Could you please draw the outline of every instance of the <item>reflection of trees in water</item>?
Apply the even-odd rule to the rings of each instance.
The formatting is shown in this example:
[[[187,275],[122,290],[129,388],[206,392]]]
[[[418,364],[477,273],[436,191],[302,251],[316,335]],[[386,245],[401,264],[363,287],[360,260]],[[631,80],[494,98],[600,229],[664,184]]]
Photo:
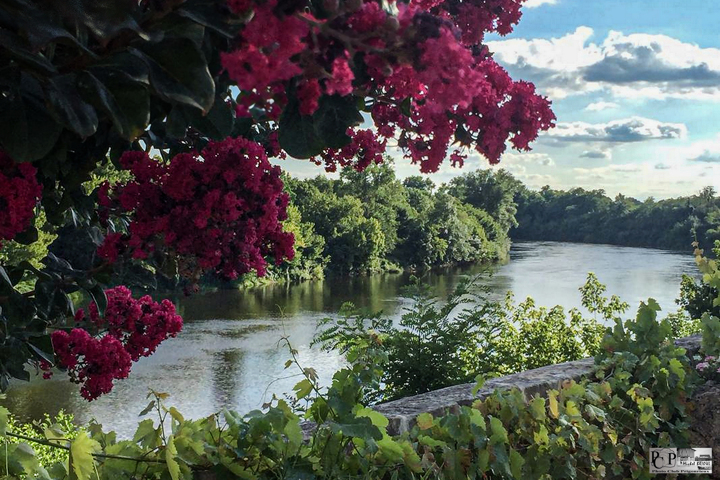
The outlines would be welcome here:
[[[407,273],[349,277],[330,276],[324,280],[302,282],[295,284],[275,284],[240,290],[225,290],[175,299],[179,304],[179,312],[187,320],[269,318],[292,317],[307,312],[334,314],[346,302],[351,302],[360,309],[373,312],[382,311],[391,315],[397,312],[403,287],[409,284],[411,275]],[[496,269],[487,265],[467,265],[469,266],[439,268],[415,274],[424,283],[430,286],[432,294],[441,298],[447,296],[461,278]],[[510,279],[502,276],[481,278],[481,283],[490,285],[492,290],[503,295],[510,286]]]
[[[87,402],[80,397],[78,391],[78,386],[66,380],[44,380],[40,376],[29,383],[17,383],[6,392],[7,396],[0,404],[9,409],[19,421],[30,421],[43,418],[45,412],[54,417],[60,410],[74,414],[77,421],[82,422],[88,421],[87,414]],[[61,372],[56,375],[65,375]]]
[[[211,387],[212,391],[210,396],[215,403],[218,410],[224,407],[231,406],[236,404],[236,394],[241,388],[240,376],[244,354],[243,349],[230,349],[216,352],[212,355],[211,376]]]

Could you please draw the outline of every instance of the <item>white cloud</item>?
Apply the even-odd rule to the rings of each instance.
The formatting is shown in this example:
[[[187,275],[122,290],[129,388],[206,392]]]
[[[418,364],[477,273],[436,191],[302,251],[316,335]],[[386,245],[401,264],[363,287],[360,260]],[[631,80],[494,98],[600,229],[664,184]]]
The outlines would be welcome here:
[[[500,63],[508,67],[521,77],[536,82],[541,90],[555,98],[562,98],[574,94],[605,89],[620,97],[638,96],[658,98],[676,97],[720,101],[720,48],[704,48],[664,35],[636,34],[627,35],[612,30],[601,44],[589,42],[594,33],[591,28],[583,26],[562,37],[550,39],[512,39],[487,43]]]
[[[591,111],[601,111],[611,109],[615,109],[619,107],[618,103],[602,101],[598,101],[590,104],[584,110]]]
[[[720,163],[720,151],[703,150],[703,152],[695,157],[688,159],[695,162],[710,163]]]
[[[553,176],[545,174],[528,174],[519,177],[520,180],[527,186],[531,188],[539,188],[543,186],[548,185],[556,181],[556,180]]]
[[[536,8],[541,6],[545,4],[552,5],[553,5],[557,4],[557,0],[527,0],[523,5],[524,7],[529,8]]]
[[[650,162],[615,164],[592,168],[572,168],[572,176],[562,182],[566,188],[579,186],[588,189],[604,189],[610,196],[620,193],[642,199],[651,196],[658,198],[666,198],[691,194],[708,185],[708,179],[716,179],[720,170],[720,165],[710,164],[691,164],[676,162],[665,163]],[[718,187],[716,180],[713,186]]]
[[[610,160],[612,156],[611,150],[605,150],[599,149],[597,150],[586,150],[581,153],[579,158],[597,159]]]
[[[520,164],[542,166],[546,167],[555,165],[554,161],[550,155],[545,153],[534,153],[536,152],[529,153],[509,151],[502,156],[502,164],[506,165],[511,164]]]
[[[547,138],[560,142],[581,142],[628,143],[660,139],[681,139],[686,137],[687,129],[685,125],[680,123],[668,123],[642,117],[631,117],[624,119],[615,120],[605,123],[592,124],[585,122],[561,122],[553,129],[544,134],[543,138]]]

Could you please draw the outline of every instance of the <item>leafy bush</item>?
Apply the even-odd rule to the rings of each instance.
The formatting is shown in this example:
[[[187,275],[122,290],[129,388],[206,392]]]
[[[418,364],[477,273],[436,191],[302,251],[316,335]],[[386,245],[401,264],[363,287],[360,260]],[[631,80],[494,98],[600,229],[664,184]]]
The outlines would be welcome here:
[[[8,417],[7,431],[18,436],[7,437],[7,441],[14,444],[19,444],[25,439],[38,437],[61,438],[69,442],[75,439],[85,428],[79,428],[74,422],[74,418],[72,414],[68,414],[61,410],[54,416],[45,413],[44,418],[41,420],[28,423],[19,422],[15,417]],[[67,451],[48,445],[38,444],[34,446],[34,451],[38,461],[42,465],[48,466],[58,462],[64,462],[68,460],[68,456]]]
[[[716,356],[720,355],[720,319],[717,313],[717,307],[720,306],[720,295],[717,293],[720,286],[720,268],[716,260],[710,259],[704,256],[704,251],[698,248],[697,242],[695,242],[695,259],[699,269],[703,275],[701,283],[698,288],[706,294],[700,302],[693,303],[697,308],[696,314],[700,316],[700,322],[702,337],[702,344],[701,351],[707,355]],[[716,242],[714,251],[716,255],[720,252],[720,242]]]
[[[720,316],[720,306],[713,305],[714,299],[718,297],[718,289],[702,281],[697,281],[688,275],[683,275],[681,285],[679,297],[676,301],[685,312],[693,319],[700,319],[704,313],[711,313],[716,316]]]
[[[675,338],[680,338],[693,335],[699,333],[701,330],[701,321],[698,319],[693,319],[684,311],[681,309],[676,312],[668,314],[665,318],[670,325]]]
[[[327,349],[339,349],[344,353],[350,352],[356,343],[366,344],[370,338],[378,337],[387,353],[388,361],[384,368],[384,399],[393,399],[472,381],[477,375],[492,376],[504,375],[545,365],[583,358],[597,353],[606,328],[603,324],[614,320],[629,307],[616,297],[604,298],[605,287],[590,273],[585,285],[580,288],[583,306],[598,318],[584,318],[579,310],[571,309],[567,315],[562,307],[547,308],[537,307],[531,298],[516,306],[510,293],[502,303],[489,301],[486,292],[473,281],[461,282],[445,303],[441,303],[431,297],[427,288],[416,283],[406,291],[411,303],[396,326],[389,320],[376,315],[367,316],[348,307],[340,320],[325,319],[321,325],[325,328],[315,339]]]
[[[419,415],[413,428],[400,437],[387,434],[388,419],[360,403],[367,389],[380,384],[384,354],[381,337],[370,335],[350,344],[351,364],[335,374],[328,390],[321,389],[314,371],[299,366],[294,349],[287,366],[300,367],[304,378],[295,388],[294,409],[286,401],[276,399],[264,410],[242,415],[227,411],[198,420],[187,420],[174,408],[164,406],[165,395],[156,393],[142,415],[154,411],[160,418],[142,420],[132,440],[121,440],[92,423],[75,437],[69,448],[71,462],[41,465],[36,454],[27,444],[8,444],[0,452],[0,466],[5,465],[7,475],[25,475],[54,480],[70,477],[83,480],[171,478],[189,480],[196,472],[205,472],[206,478],[275,479],[338,479],[343,478],[384,479],[573,479],[577,478],[650,479],[647,467],[650,446],[687,446],[686,401],[697,379],[683,349],[674,346],[669,322],[657,320],[658,305],[652,299],[640,307],[636,319],[620,322],[606,336],[596,360],[597,372],[581,382],[565,382],[559,389],[528,399],[518,390],[498,391],[472,405],[452,408],[442,416]],[[13,437],[6,429],[7,411],[0,407],[0,433]],[[303,429],[302,418],[314,421],[314,427]],[[39,443],[51,444],[50,440],[38,438]]]

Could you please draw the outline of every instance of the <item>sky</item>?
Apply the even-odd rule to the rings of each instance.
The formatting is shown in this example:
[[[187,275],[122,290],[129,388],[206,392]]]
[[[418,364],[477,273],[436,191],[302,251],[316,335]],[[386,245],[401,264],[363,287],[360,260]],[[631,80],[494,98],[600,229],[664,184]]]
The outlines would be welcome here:
[[[642,199],[652,196],[658,199],[693,194],[709,184],[720,191],[720,54],[720,8],[715,0],[527,0],[521,22],[510,35],[488,37],[487,42],[497,61],[506,68],[514,79],[532,81],[541,93],[551,99],[557,119],[557,127],[541,135],[528,154],[508,150],[497,168],[505,168],[530,187],[604,189],[611,197],[620,193]],[[437,183],[445,182],[465,171],[489,167],[487,161],[476,154],[470,157],[462,169],[452,168],[447,161],[431,178]],[[322,172],[302,161],[286,160],[280,164],[290,172],[302,176],[315,175]],[[399,177],[418,174],[418,167],[398,155],[395,164]]]

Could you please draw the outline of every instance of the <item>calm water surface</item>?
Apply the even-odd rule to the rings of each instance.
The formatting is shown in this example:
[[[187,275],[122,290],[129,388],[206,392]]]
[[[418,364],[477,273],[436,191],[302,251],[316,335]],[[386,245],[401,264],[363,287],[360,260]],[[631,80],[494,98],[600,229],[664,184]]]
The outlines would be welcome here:
[[[78,422],[85,422],[94,417],[108,429],[113,429],[123,436],[131,436],[137,423],[137,414],[147,403],[145,397],[149,388],[171,394],[168,404],[175,405],[186,417],[195,418],[208,415],[226,407],[245,412],[258,407],[273,395],[288,392],[299,379],[292,370],[283,370],[289,356],[287,348],[278,342],[286,335],[298,351],[300,362],[317,370],[325,384],[343,363],[336,355],[309,348],[318,320],[333,314],[347,301],[367,310],[383,312],[396,319],[406,303],[399,291],[409,280],[405,273],[349,279],[333,279],[290,286],[271,286],[243,291],[224,291],[179,299],[179,310],[185,320],[184,331],[176,338],[165,341],[154,355],[135,364],[129,378],[118,383],[111,394],[89,403],[79,396],[78,387],[62,379],[63,375],[48,381],[37,378],[29,383],[14,383],[4,403],[19,417],[26,419],[38,418],[44,412],[54,413],[61,409],[74,413]],[[689,255],[650,249],[548,242],[515,243],[509,263],[496,267],[493,277],[482,279],[499,298],[511,289],[519,300],[531,295],[539,305],[580,307],[579,289],[588,272],[594,272],[608,287],[608,293],[618,295],[635,309],[642,300],[652,297],[658,301],[665,312],[674,311],[682,273],[695,274],[694,258]],[[438,296],[446,295],[461,279],[483,271],[480,266],[435,271],[424,279]]]

